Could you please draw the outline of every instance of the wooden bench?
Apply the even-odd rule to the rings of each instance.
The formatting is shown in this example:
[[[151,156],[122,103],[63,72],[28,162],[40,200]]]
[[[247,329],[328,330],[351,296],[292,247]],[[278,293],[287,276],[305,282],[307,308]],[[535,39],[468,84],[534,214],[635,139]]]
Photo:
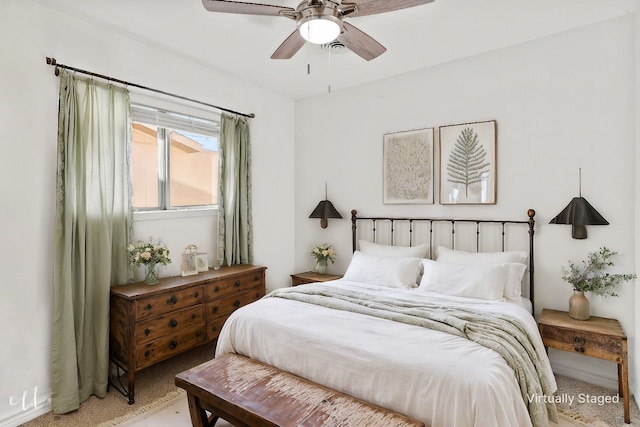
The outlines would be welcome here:
[[[213,426],[219,417],[226,420],[236,427],[264,427],[268,426],[289,427],[317,427],[324,426],[361,427],[425,427],[424,423],[370,404],[240,355],[228,354],[216,358],[176,375],[175,384],[186,391],[192,423],[194,427]]]

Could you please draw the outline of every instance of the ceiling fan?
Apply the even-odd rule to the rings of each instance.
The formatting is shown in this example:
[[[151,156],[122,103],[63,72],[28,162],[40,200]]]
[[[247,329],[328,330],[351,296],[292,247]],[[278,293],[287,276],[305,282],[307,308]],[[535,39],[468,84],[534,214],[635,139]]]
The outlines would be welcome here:
[[[386,48],[370,36],[344,20],[347,17],[357,17],[384,13],[417,6],[433,2],[434,0],[352,0],[343,2],[339,0],[304,0],[294,9],[290,7],[228,0],[202,0],[204,6],[208,11],[215,12],[270,16],[281,16],[296,21],[296,29],[277,49],[270,58],[275,59],[289,59],[297,53],[306,41],[317,44],[324,44],[336,40],[361,57],[368,61],[373,59],[385,52]]]

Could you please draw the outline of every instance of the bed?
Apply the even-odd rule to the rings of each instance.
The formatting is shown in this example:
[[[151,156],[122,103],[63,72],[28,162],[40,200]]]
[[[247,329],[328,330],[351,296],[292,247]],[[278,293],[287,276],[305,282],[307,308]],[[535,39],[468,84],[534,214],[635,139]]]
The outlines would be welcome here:
[[[534,210],[528,210],[528,219],[520,221],[466,219],[359,217],[354,209],[352,213],[352,258],[343,279],[274,290],[262,299],[235,311],[225,323],[218,340],[215,354],[238,353],[336,390],[420,420],[431,426],[544,426],[557,416],[552,397],[557,387],[533,316],[534,276]]]

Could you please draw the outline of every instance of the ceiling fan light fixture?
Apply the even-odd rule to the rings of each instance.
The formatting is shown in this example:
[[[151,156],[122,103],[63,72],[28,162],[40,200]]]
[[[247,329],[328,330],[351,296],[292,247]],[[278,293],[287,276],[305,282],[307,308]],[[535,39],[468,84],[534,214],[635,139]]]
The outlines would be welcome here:
[[[329,15],[312,15],[301,19],[299,23],[299,31],[302,37],[307,41],[314,44],[323,44],[328,43],[336,39],[341,34],[341,21],[333,16]]]

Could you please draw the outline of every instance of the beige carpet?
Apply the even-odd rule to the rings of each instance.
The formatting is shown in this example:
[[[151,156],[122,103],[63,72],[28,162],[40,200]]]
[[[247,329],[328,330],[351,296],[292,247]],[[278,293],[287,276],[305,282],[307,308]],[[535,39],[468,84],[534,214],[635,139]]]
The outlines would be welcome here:
[[[210,359],[214,353],[215,345],[208,345],[193,350],[139,372],[136,381],[136,404],[127,405],[127,399],[112,388],[104,399],[92,397],[83,403],[78,411],[62,415],[45,414],[23,425],[23,427],[55,427],[59,426],[88,427],[119,427],[187,427],[191,425],[184,392],[174,385],[174,378],[176,374]],[[623,419],[622,398],[618,404],[612,403],[600,405],[592,403],[578,403],[577,397],[572,404],[557,404],[562,413],[559,425],[549,424],[553,427],[624,427],[640,427],[640,412],[633,398],[631,404],[631,424],[624,424]],[[596,396],[614,396],[616,391],[595,386],[565,377],[557,376],[559,392],[570,396],[587,395]],[[218,422],[215,427],[231,427],[228,423]]]
[[[98,427],[190,427],[191,425],[187,401],[185,393],[180,391],[170,393],[164,398],[159,399],[157,403],[145,408],[141,408],[141,411],[127,415],[99,425]],[[605,423],[597,420],[589,420],[577,415],[560,413],[558,423],[550,423],[550,427],[611,427]],[[216,427],[234,427],[224,420],[220,420],[216,423]]]

